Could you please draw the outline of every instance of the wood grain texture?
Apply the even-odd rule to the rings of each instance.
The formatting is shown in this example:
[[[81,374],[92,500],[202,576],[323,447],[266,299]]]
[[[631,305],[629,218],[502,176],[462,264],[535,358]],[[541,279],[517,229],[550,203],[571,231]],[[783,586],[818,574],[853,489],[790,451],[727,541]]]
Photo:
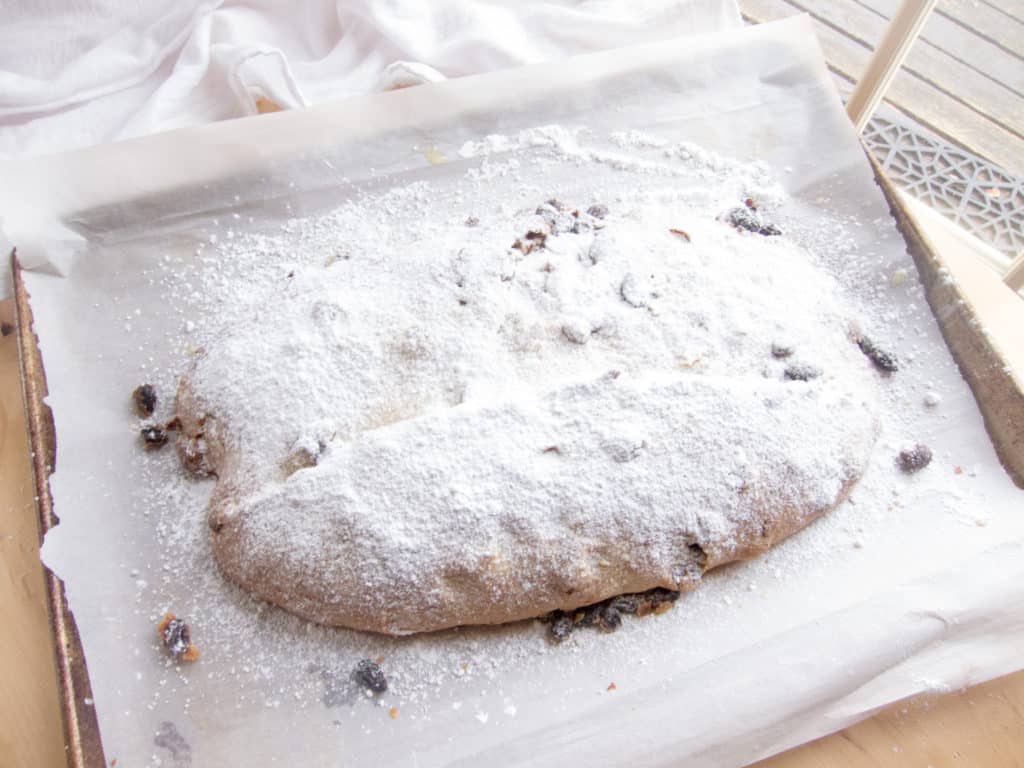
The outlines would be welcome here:
[[[940,51],[934,45],[918,46],[911,50],[905,67],[894,78],[885,99],[887,103],[934,133],[1018,175],[1024,175],[1024,123],[1020,119],[1024,109],[1024,99],[1013,90]],[[807,0],[738,0],[744,17],[754,22],[771,21],[806,12],[810,13],[823,51],[831,69],[840,77],[852,83],[858,81],[864,72],[874,46],[878,42],[887,21],[879,14],[854,0],[832,0],[824,4]],[[986,40],[961,27],[970,40],[977,40],[980,57]]]
[[[980,27],[973,12],[965,21],[957,19],[949,13],[950,0],[939,0],[921,32],[919,41],[924,49],[941,51],[968,67],[1011,90],[1018,97],[1024,95],[1024,61],[1021,57],[1024,47],[1024,26],[1004,17],[997,27],[987,30]],[[899,0],[855,0],[886,19],[891,18],[899,4]],[[957,91],[962,90],[959,83],[952,80]]]
[[[971,30],[976,34],[1001,46],[1007,50],[1015,52],[1019,56],[1024,50],[1024,22],[1019,21],[978,0],[939,0],[936,13],[946,17]]]
[[[1024,671],[958,692],[917,696],[891,706],[871,718],[844,730],[755,764],[755,768],[1014,768],[1024,766]]]
[[[0,767],[53,768],[65,765],[63,733],[51,628],[42,569],[38,553],[39,539],[26,424],[21,392],[16,337],[13,333],[0,338],[0,627],[0,691]],[[0,301],[0,321],[13,324],[13,301]]]

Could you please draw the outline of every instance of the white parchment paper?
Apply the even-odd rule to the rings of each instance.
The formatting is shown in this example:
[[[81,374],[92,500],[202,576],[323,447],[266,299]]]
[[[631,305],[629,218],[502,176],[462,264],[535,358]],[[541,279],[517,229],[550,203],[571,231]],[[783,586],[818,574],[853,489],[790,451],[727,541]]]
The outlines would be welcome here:
[[[1021,496],[999,465],[972,397],[948,353],[804,18],[692,40],[675,40],[352,100],[339,105],[212,126],[7,167],[0,203],[9,232],[32,268],[27,276],[57,427],[57,469],[51,480],[60,525],[46,538],[44,559],[62,577],[83,638],[106,752],[121,765],[339,765],[622,764],[738,766],[842,727],[907,694],[973,683],[1017,669],[1024,630],[1024,520],[1019,512]],[[761,159],[777,172],[796,212],[820,211],[823,225],[840,227],[843,246],[831,262],[853,301],[872,313],[905,364],[887,391],[884,433],[872,465],[847,504],[757,561],[721,570],[665,615],[630,622],[614,635],[590,633],[562,646],[550,646],[536,623],[393,640],[312,626],[248,599],[222,582],[207,555],[201,513],[211,486],[183,479],[172,452],[142,454],[127,394],[144,378],[169,394],[188,357],[189,324],[202,324],[210,237],[232,227],[278,234],[287,218],[325,210],[363,192],[421,180],[443,187],[481,161],[456,159],[464,142],[548,123],[585,126],[596,136],[633,129],[696,143],[741,160]],[[159,652],[154,624],[168,607],[190,618],[203,658],[178,668]],[[347,687],[347,672],[359,658],[381,656],[392,681],[388,695],[372,701]],[[891,458],[907,438],[928,443],[936,454],[932,467],[910,478],[896,472]],[[934,410],[921,403],[929,389],[943,396]]]

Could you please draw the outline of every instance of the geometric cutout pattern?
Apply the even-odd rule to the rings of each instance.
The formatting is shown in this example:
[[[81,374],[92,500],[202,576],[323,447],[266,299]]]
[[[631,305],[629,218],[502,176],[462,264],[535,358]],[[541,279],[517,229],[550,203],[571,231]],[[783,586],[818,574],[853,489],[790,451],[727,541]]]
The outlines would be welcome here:
[[[924,134],[913,127],[875,114],[861,136],[889,177],[901,188],[995,249],[1012,258],[1024,249],[1024,179],[1014,176],[985,160],[960,148]]]

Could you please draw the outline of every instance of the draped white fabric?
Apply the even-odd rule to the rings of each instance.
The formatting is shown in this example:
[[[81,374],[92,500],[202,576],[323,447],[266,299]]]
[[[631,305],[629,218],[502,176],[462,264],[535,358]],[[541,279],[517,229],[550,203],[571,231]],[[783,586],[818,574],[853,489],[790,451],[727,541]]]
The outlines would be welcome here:
[[[218,2],[181,0],[0,0],[0,155],[48,153],[190,125],[256,113],[259,98],[290,108],[375,90],[479,72],[649,40],[714,31],[742,23],[734,0],[407,0],[309,0],[299,3],[259,0]]]

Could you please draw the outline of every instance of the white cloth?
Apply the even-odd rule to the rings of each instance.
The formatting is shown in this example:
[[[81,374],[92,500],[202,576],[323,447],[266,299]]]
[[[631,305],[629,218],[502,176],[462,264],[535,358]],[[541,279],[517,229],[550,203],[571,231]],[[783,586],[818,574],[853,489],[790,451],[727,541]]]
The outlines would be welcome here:
[[[288,109],[375,90],[408,85],[649,40],[714,31],[742,23],[734,0],[370,0],[309,0],[300,4],[268,0],[211,1],[179,0],[0,0],[0,155],[48,153],[254,113],[261,97]]]

